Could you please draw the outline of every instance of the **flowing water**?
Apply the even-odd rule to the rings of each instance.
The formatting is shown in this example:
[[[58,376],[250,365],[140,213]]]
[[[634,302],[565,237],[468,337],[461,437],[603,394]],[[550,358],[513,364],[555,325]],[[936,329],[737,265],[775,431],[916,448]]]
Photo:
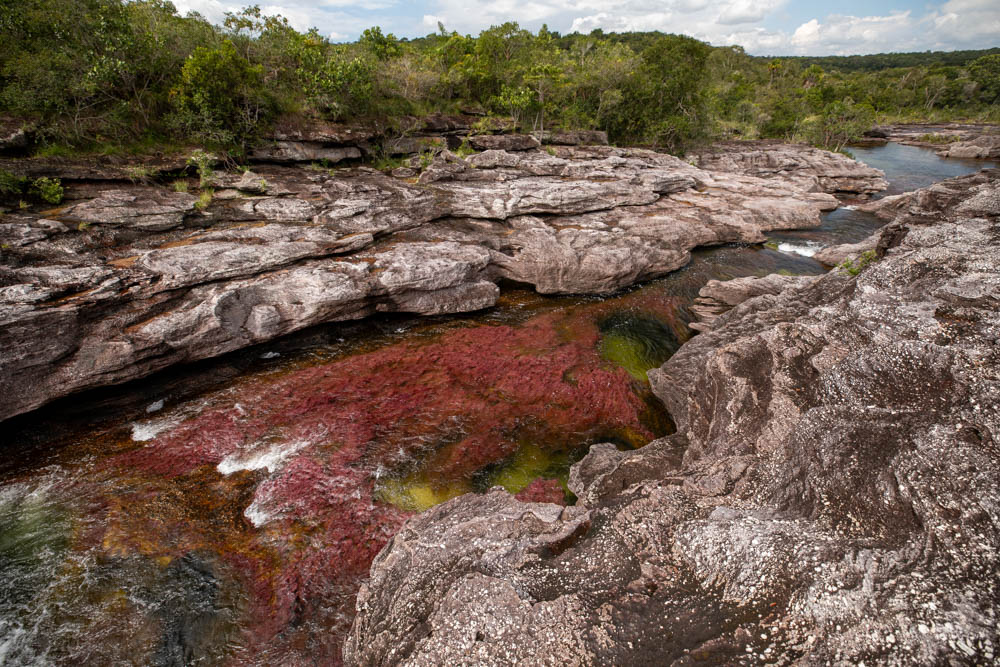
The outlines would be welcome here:
[[[861,240],[880,225],[873,217],[846,207],[827,215],[821,228],[772,235],[778,247],[728,246],[696,251],[687,268],[608,298],[540,296],[516,286],[505,286],[500,305],[480,314],[442,318],[388,318],[319,328],[272,343],[119,387],[68,399],[5,425],[0,482],[0,664],[335,664],[353,613],[354,596],[373,558],[411,514],[455,496],[499,485],[527,500],[573,501],[565,485],[568,468],[596,441],[633,449],[672,431],[671,420],[651,393],[644,372],[664,362],[689,335],[687,308],[707,280],[774,273],[816,274],[824,269],[808,256],[823,245]],[[858,158],[887,172],[894,193],[988,165],[937,158],[928,150],[893,145],[855,150]]]

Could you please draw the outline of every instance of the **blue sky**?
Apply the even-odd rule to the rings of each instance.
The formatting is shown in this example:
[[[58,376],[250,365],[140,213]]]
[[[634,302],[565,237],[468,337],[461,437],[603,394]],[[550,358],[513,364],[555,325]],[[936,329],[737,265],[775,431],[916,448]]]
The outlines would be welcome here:
[[[598,27],[606,31],[659,30],[690,35],[717,45],[740,44],[751,53],[761,55],[835,55],[897,51],[949,50],[1000,46],[1000,0],[952,0],[933,2],[840,0],[835,3],[785,0],[363,0],[264,0],[258,3],[266,13],[285,15],[296,28],[304,30],[314,26],[334,40],[354,40],[366,26],[378,25],[397,36],[416,37],[435,31],[439,20],[450,30],[471,34],[511,19],[534,31],[545,22],[551,30],[587,32]],[[180,12],[197,11],[214,21],[248,3],[237,0],[173,0]]]

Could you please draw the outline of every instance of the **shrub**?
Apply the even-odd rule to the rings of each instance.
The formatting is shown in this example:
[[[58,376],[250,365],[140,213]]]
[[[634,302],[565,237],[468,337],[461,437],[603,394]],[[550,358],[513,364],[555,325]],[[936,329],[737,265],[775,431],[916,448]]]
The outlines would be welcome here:
[[[276,102],[268,95],[262,66],[252,64],[239,54],[231,41],[226,39],[217,49],[199,47],[189,56],[180,73],[180,82],[170,93],[175,110],[173,121],[178,128],[187,131],[195,139],[225,146],[242,154],[258,137],[261,129],[268,124],[276,111]]]
[[[29,194],[47,203],[54,205],[58,204],[62,201],[64,194],[64,190],[59,179],[43,177],[34,180],[29,189]]]
[[[200,211],[205,210],[212,202],[214,195],[214,190],[208,187],[201,192],[195,205],[195,208]]]
[[[202,150],[198,149],[193,152],[187,161],[187,165],[195,167],[199,177],[199,187],[204,188],[209,185],[214,174],[213,167],[216,160],[215,156]]]
[[[40,177],[32,181],[4,170],[0,170],[0,198],[18,199],[20,208],[28,208],[28,203],[21,198],[26,196],[32,199],[54,205],[61,203],[64,195],[64,189],[60,180],[56,178]]]

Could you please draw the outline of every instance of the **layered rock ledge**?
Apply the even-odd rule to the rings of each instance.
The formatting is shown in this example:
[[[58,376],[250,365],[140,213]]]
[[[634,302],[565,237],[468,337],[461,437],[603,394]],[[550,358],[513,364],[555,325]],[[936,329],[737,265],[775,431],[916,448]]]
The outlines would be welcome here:
[[[87,180],[74,163],[66,205],[52,210],[12,211],[0,220],[0,420],[22,413],[65,394],[142,377],[168,366],[215,356],[321,323],[360,318],[379,312],[435,314],[477,310],[495,304],[501,279],[531,284],[541,293],[605,293],[683,267],[695,246],[737,242],[762,243],[767,230],[812,227],[839,202],[824,190],[884,188],[881,173],[841,156],[804,147],[782,147],[779,170],[760,171],[759,162],[772,163],[779,153],[769,146],[763,159],[754,145],[730,146],[725,170],[706,170],[660,152],[602,146],[553,146],[543,150],[525,144],[515,152],[488,150],[464,159],[444,149],[417,179],[393,177],[365,167],[331,170],[324,167],[265,164],[243,174],[216,173],[211,180],[215,195],[195,197],[193,178],[170,187],[142,181],[109,181],[117,172],[102,171],[97,180]],[[314,130],[287,133],[286,139],[317,138]]]
[[[984,664],[996,661],[1000,554],[1000,173],[996,169],[935,186],[953,193],[947,200],[927,191],[910,195],[879,238],[876,260],[855,274],[837,270],[752,296],[716,318],[650,377],[656,393],[670,409],[679,431],[636,452],[621,452],[610,445],[598,445],[571,471],[570,486],[579,499],[574,507],[520,502],[501,490],[452,500],[410,520],[374,561],[345,653],[348,664],[779,664]]]

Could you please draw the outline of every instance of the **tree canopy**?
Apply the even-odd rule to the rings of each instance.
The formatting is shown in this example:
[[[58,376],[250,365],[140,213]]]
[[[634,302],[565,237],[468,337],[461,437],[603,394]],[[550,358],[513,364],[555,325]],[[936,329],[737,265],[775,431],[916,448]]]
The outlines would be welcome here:
[[[87,147],[168,141],[198,141],[240,153],[260,137],[271,122],[284,115],[389,123],[406,116],[471,109],[512,118],[523,131],[559,128],[607,130],[613,142],[643,144],[679,152],[693,142],[726,137],[799,139],[836,148],[877,120],[966,117],[997,121],[1000,92],[1000,51],[878,55],[835,58],[755,58],[738,47],[713,47],[689,37],[656,32],[560,34],[544,27],[534,34],[509,21],[473,36],[450,32],[444,27],[420,39],[399,39],[373,25],[355,43],[335,44],[313,30],[301,34],[279,16],[268,16],[256,5],[228,15],[222,25],[213,25],[195,13],[182,18],[167,0],[34,0],[0,3],[0,114],[30,123],[49,144]]]

